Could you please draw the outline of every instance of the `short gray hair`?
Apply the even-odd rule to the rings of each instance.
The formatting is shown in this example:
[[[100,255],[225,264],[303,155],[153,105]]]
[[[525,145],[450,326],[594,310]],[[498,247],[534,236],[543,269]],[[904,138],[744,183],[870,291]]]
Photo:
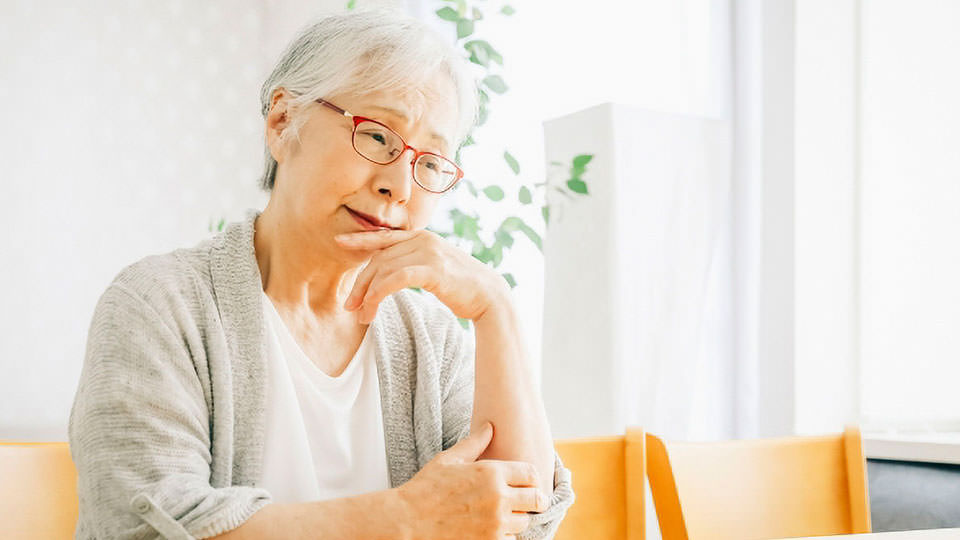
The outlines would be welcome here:
[[[458,118],[453,148],[458,149],[477,122],[479,113],[479,90],[468,60],[448,41],[423,22],[398,9],[361,9],[325,16],[304,27],[287,47],[270,75],[262,85],[260,94],[262,114],[266,119],[272,97],[277,88],[283,87],[294,96],[288,103],[291,108],[290,126],[284,131],[284,140],[288,135],[297,137],[305,118],[295,112],[319,98],[346,93],[364,94],[386,90],[397,91],[416,99],[419,92],[425,91],[428,80],[440,70],[449,76],[457,92]],[[265,143],[265,165],[260,184],[264,190],[271,191],[274,185],[277,164]]]

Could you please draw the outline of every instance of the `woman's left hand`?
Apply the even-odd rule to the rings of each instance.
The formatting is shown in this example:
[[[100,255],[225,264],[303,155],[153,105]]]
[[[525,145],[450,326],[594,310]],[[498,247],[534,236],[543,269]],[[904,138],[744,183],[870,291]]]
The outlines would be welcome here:
[[[390,294],[408,287],[418,287],[430,291],[458,317],[473,320],[481,316],[497,299],[502,298],[509,287],[504,279],[493,269],[445,240],[435,233],[425,230],[397,230],[359,231],[337,235],[333,238],[345,249],[362,250],[376,250],[368,264],[358,276],[344,307],[349,310],[359,309],[358,318],[360,323],[367,324],[374,318],[379,303]]]

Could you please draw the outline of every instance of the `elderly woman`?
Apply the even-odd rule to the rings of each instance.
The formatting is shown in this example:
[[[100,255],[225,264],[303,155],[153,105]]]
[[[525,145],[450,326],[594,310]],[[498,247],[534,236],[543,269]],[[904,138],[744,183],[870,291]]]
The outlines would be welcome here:
[[[325,18],[306,28],[290,45],[262,88],[267,163],[262,182],[271,195],[264,211],[251,210],[220,233],[192,247],[144,258],[122,269],[99,299],[90,328],[85,360],[69,423],[70,448],[77,468],[80,511],[76,538],[232,538],[487,539],[552,537],[573,499],[569,473],[555,453],[540,394],[530,370],[508,286],[498,273],[425,229],[437,204],[464,174],[451,159],[477,116],[477,94],[466,62],[450,45],[415,20],[394,13],[354,12]],[[473,320],[474,333],[464,331],[456,317]]]

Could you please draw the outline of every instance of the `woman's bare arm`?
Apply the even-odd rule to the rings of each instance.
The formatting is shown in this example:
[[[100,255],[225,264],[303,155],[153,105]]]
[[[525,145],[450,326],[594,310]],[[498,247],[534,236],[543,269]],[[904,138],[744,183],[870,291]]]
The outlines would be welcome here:
[[[477,429],[486,421],[492,422],[497,429],[492,443],[479,458],[525,461],[535,465],[540,473],[537,487],[549,500],[553,493],[554,459],[553,441],[541,395],[534,378],[522,335],[521,323],[504,281],[499,279],[500,293],[484,314],[474,320],[476,343],[475,389],[471,430]]]
[[[384,490],[349,497],[301,503],[272,503],[263,507],[240,526],[213,538],[220,540],[272,539],[375,540],[407,540],[412,538],[407,509],[396,488]]]

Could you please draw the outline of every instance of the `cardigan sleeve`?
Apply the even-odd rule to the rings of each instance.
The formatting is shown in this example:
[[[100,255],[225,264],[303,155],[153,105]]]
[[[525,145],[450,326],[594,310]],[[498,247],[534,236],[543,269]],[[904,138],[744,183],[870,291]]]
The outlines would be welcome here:
[[[78,473],[77,486],[79,501],[78,537],[136,539],[153,538],[207,538],[235,528],[272,500],[268,491],[250,486],[211,487],[210,482],[211,453],[209,413],[192,357],[183,338],[146,300],[123,284],[113,282],[97,303],[89,330],[85,358],[68,425],[70,451]]]
[[[455,320],[447,337],[447,359],[450,373],[449,381],[446,385],[442,408],[443,414],[443,449],[447,449],[469,434],[472,415],[475,369],[475,333],[471,324],[470,330],[466,331]],[[554,450],[554,487],[550,506],[544,512],[532,514],[530,526],[517,536],[518,540],[531,540],[552,539],[556,532],[569,507],[573,504],[575,497],[572,487],[572,472],[564,466],[559,454]]]

